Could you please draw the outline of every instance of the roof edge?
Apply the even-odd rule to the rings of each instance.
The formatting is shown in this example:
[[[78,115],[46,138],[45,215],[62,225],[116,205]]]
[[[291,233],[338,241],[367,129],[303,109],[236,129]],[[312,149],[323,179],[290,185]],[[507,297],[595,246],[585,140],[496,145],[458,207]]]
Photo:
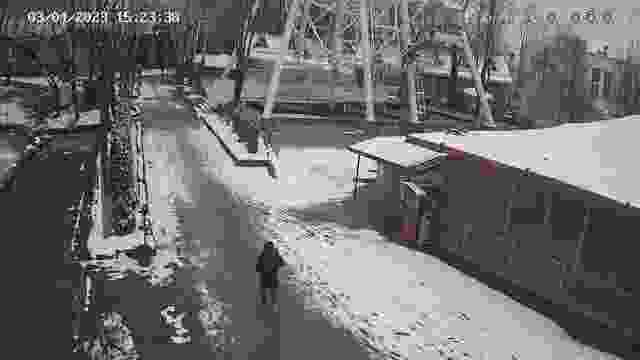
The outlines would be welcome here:
[[[493,162],[498,165],[514,169],[524,173],[531,174],[549,181],[589,194],[593,197],[611,201],[623,207],[630,207],[640,210],[640,204],[633,204],[628,201],[624,201],[614,198],[602,193],[597,192],[585,187],[575,184],[566,182],[556,178],[541,174],[528,168],[523,169],[512,165],[506,164],[495,159],[489,158],[465,151],[447,146],[445,142],[439,143],[425,139],[421,139],[410,134],[407,136],[406,141],[415,145],[424,147],[433,151],[445,153],[449,151],[459,151],[472,158],[488,160]]]

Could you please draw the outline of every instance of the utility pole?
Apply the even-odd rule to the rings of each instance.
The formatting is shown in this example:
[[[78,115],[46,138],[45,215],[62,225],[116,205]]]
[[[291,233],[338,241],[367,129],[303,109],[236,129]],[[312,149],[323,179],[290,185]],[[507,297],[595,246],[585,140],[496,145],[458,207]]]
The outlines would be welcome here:
[[[291,0],[286,19],[284,33],[282,38],[278,57],[276,59],[265,99],[264,108],[262,117],[263,121],[271,119],[273,109],[279,85],[282,69],[285,59],[289,52],[289,44],[294,28],[299,9],[298,9],[300,1],[312,1],[310,0]]]
[[[489,12],[488,16],[487,27],[485,31],[485,47],[484,62],[482,70],[481,79],[483,86],[487,91],[490,77],[490,73],[492,64],[493,42],[495,26],[496,0],[490,0]],[[476,99],[476,113],[478,116],[480,109],[480,100],[479,95]]]
[[[484,113],[485,119],[485,125],[492,127],[495,125],[493,119],[492,113],[488,101],[477,67],[471,66],[472,75],[477,94],[480,100],[480,107],[481,111],[480,115]],[[474,61],[473,55],[466,32],[462,31],[461,34],[464,53],[468,63],[473,65]],[[476,126],[478,127],[482,125],[481,116],[476,116]]]
[[[344,5],[344,0],[335,0],[335,5],[336,7],[334,20],[332,24],[332,46],[331,61],[330,84],[330,94],[329,105],[332,112],[335,108],[336,102],[336,90],[338,81],[340,78],[340,69],[342,65],[341,62],[343,51],[343,37]]]
[[[404,57],[408,60],[402,64],[403,68],[403,82],[400,86],[407,86],[407,91],[402,93],[405,95],[406,99],[402,99],[403,105],[408,105],[408,114],[401,119],[401,134],[405,136],[409,134],[409,123],[416,123],[418,120],[417,101],[416,92],[416,83],[415,60],[408,57]],[[403,52],[407,52],[410,46],[410,21],[408,0],[401,0],[400,6],[401,24],[401,36]]]
[[[362,61],[364,68],[364,89],[366,112],[365,124],[369,125],[375,122],[375,115],[374,104],[375,98],[372,71],[372,52],[370,35],[369,16],[369,0],[360,0],[360,15],[361,37]]]
[[[484,78],[483,79],[483,85],[487,88],[489,78],[490,78],[491,65],[491,61],[495,45],[494,43],[495,31],[496,4],[496,0],[490,0],[489,18],[488,25],[486,33],[486,38],[485,59],[483,69]]]
[[[70,35],[70,51],[71,61],[70,65],[71,77],[71,88],[72,96],[74,107],[74,122],[78,124],[79,118],[79,102],[77,90],[78,72],[79,67],[76,63],[76,48],[77,44],[76,39],[76,29],[75,22],[71,22],[69,29]],[[73,13],[76,7],[76,0],[71,0],[70,9]]]

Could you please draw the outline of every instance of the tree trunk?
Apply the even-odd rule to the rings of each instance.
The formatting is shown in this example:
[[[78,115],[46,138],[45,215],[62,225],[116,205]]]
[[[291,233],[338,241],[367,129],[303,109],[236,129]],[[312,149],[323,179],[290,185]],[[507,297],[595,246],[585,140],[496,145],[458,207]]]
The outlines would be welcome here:
[[[457,100],[457,82],[458,72],[457,68],[458,62],[458,56],[455,49],[451,49],[451,65],[452,63],[450,74],[448,90],[448,100],[447,102],[449,106],[457,106],[458,101]]]
[[[243,54],[239,53],[238,60],[238,65],[236,69],[236,75],[234,78],[234,83],[233,104],[234,108],[239,105],[244,87],[245,81],[247,76],[248,66],[248,58]]]

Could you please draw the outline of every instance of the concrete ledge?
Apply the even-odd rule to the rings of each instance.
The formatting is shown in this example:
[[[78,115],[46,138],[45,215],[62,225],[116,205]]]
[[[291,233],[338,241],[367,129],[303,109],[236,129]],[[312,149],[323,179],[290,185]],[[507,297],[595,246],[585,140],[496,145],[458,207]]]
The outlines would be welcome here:
[[[182,98],[185,103],[189,105],[195,114],[216,137],[236,166],[257,167],[262,167],[273,168],[274,164],[268,153],[268,151],[261,138],[259,138],[258,151],[256,154],[249,153],[245,145],[237,141],[230,128],[224,123],[219,115],[215,113],[203,112],[195,108],[196,103],[206,103],[211,107],[205,96],[201,95],[194,89],[188,86],[183,86]]]
[[[233,138],[234,134],[232,134],[228,126],[222,123],[222,119],[216,114],[204,114],[200,117],[209,130],[216,136],[221,144],[237,166],[248,166],[259,167],[257,166],[271,167],[272,165],[271,161],[264,151],[260,152],[260,143],[258,153],[254,154],[249,153],[245,148],[245,146]]]

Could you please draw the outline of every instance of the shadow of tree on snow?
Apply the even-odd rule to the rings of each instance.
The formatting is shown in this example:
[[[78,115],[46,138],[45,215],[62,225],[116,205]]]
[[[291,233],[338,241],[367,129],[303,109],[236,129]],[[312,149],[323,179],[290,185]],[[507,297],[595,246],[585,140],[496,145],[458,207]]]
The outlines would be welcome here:
[[[346,198],[333,200],[304,207],[293,207],[285,209],[287,212],[305,222],[316,225],[324,225],[328,223],[337,224],[353,230],[359,230],[368,228],[381,232],[383,228],[384,216],[388,209],[383,203],[383,199],[380,193],[379,187],[375,184],[366,184],[358,188],[357,195],[355,199],[351,196]]]

